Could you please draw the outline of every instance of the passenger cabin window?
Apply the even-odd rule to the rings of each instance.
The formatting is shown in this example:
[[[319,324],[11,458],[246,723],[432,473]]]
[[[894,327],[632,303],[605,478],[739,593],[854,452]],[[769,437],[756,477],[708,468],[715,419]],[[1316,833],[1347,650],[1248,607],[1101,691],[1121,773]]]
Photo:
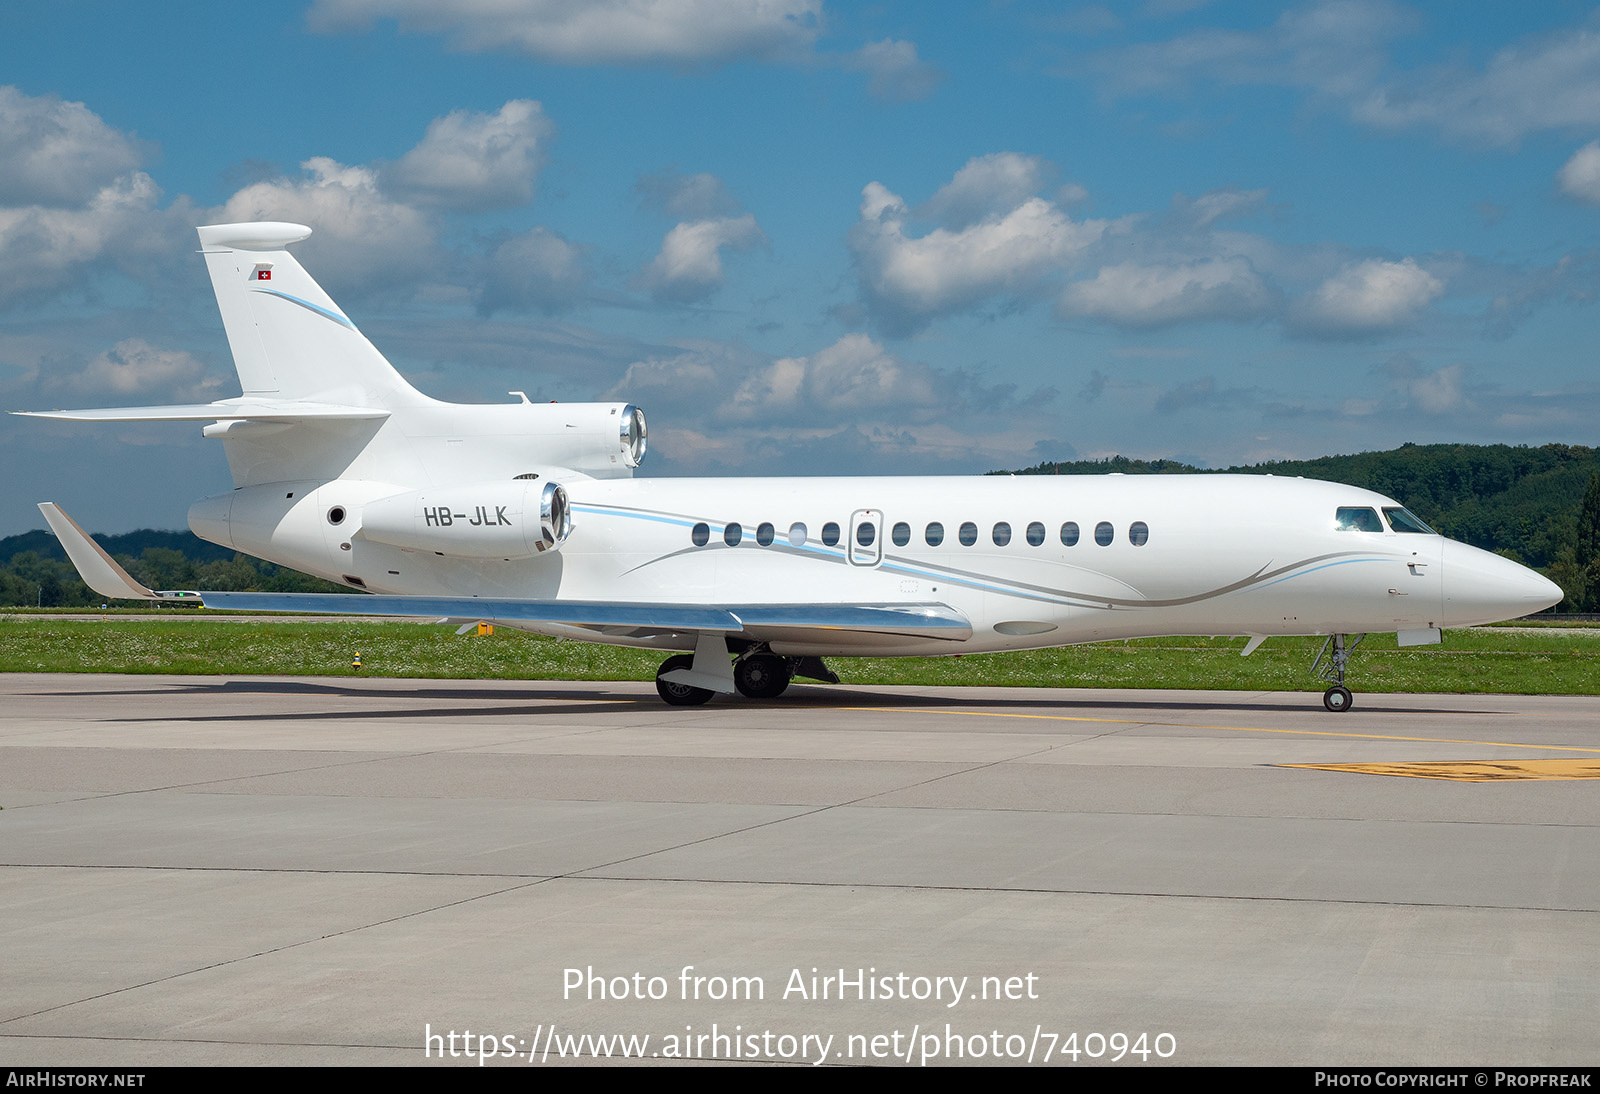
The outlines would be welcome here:
[[[1367,532],[1380,532],[1384,530],[1374,509],[1365,507],[1339,507],[1336,513],[1336,530],[1353,530]]]
[[[1095,541],[1101,546],[1108,546],[1114,540],[1114,527],[1108,522],[1101,521],[1097,524],[1095,530]]]
[[[958,536],[960,543],[964,546],[971,546],[975,544],[977,539],[977,527],[975,523],[970,522],[964,522],[960,525]]]
[[[788,539],[791,546],[798,547],[803,547],[807,539],[807,526],[802,522],[796,522],[789,528]]]
[[[942,543],[944,536],[944,529],[942,523],[938,522],[930,522],[927,526],[925,532],[925,540],[929,546],[938,546]]]
[[[1075,546],[1081,536],[1077,522],[1068,521],[1061,526],[1060,537],[1062,544],[1068,547]]]
[[[835,522],[830,521],[823,526],[821,535],[823,543],[829,547],[835,546],[839,543],[840,537],[840,526]]]
[[[1045,526],[1041,523],[1036,521],[1028,524],[1026,531],[1026,540],[1032,546],[1037,547],[1043,544],[1046,534]]]
[[[892,529],[892,541],[897,546],[906,546],[909,542],[911,531],[908,523],[902,522],[897,522]]]
[[[1136,521],[1129,527],[1129,542],[1135,546],[1143,546],[1148,542],[1149,534],[1148,525],[1142,521]]]
[[[1383,512],[1394,532],[1399,533],[1428,534],[1435,534],[1432,529],[1425,525],[1421,520],[1404,508],[1398,507],[1384,507]]]
[[[725,526],[723,537],[726,544],[731,547],[739,544],[742,538],[742,526],[738,523],[731,523]]]
[[[1011,537],[1011,528],[1008,522],[998,522],[993,526],[992,535],[992,539],[996,546],[1005,546],[1009,544]]]
[[[694,525],[691,532],[691,539],[694,546],[703,547],[709,542],[710,532],[708,524],[701,522]]]
[[[758,526],[756,537],[758,544],[762,546],[770,546],[773,542],[775,538],[775,530],[774,525],[768,522],[764,522]]]
[[[874,543],[876,536],[876,531],[874,523],[869,521],[863,521],[856,527],[856,542],[863,547],[869,547]]]

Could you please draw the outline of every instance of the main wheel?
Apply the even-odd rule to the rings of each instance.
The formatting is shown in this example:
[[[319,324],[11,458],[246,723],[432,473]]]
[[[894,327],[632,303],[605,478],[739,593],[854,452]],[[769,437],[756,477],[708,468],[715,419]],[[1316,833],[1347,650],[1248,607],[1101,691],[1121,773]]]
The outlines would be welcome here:
[[[1323,700],[1326,709],[1331,712],[1344,712],[1350,709],[1353,701],[1352,693],[1341,684],[1328,688],[1324,695]]]
[[[668,658],[658,669],[656,685],[660,698],[669,705],[680,706],[700,705],[709,701],[714,695],[713,691],[685,684],[665,681],[661,677],[668,672],[692,667],[693,657],[688,655],[678,655]]]
[[[791,678],[787,661],[783,658],[771,655],[754,655],[739,660],[734,667],[734,680],[737,690],[747,697],[754,699],[770,699],[781,695],[789,684]]]

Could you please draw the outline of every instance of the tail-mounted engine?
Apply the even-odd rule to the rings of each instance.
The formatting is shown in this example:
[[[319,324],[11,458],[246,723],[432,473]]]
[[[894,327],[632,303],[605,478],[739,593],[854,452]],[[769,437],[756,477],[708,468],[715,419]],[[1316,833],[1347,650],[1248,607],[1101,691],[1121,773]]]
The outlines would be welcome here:
[[[481,559],[519,559],[559,549],[572,530],[571,509],[566,489],[558,483],[538,479],[408,492],[367,503],[361,514],[361,530],[365,538],[409,550],[427,551],[449,557]]]
[[[618,403],[522,403],[472,407],[469,416],[452,406],[422,414],[404,426],[416,438],[444,438],[450,450],[442,453],[429,449],[427,439],[420,442],[427,459],[438,466],[435,478],[455,478],[470,467],[480,473],[492,469],[516,476],[531,467],[563,467],[594,478],[628,477],[643,462],[647,448],[647,430],[644,412],[635,405]]]

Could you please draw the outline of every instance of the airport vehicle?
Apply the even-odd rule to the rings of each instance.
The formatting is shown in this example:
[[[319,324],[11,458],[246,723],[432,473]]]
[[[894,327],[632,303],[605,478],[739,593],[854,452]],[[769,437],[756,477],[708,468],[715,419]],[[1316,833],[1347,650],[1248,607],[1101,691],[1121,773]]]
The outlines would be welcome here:
[[[207,608],[373,614],[499,623],[545,634],[673,651],[658,671],[657,690],[668,704],[700,704],[719,692],[773,699],[796,677],[836,682],[822,657],[982,653],[1171,634],[1247,635],[1246,655],[1272,635],[1328,635],[1315,669],[1326,678],[1325,707],[1343,712],[1352,702],[1344,680],[1350,652],[1366,632],[1396,632],[1402,645],[1440,641],[1442,629],[1523,616],[1560,601],[1560,588],[1503,557],[1440,537],[1392,498],[1335,483],[1266,476],[637,479],[632,475],[646,454],[646,417],[629,403],[513,403],[468,406],[432,400],[410,386],[286,250],[311,229],[276,222],[201,226],[199,235],[243,393],[209,404],[40,412],[34,416],[77,421],[194,421],[223,445],[236,488],[193,505],[188,523],[200,537],[370,594],[156,593],[137,584],[53,503],[40,508],[89,585],[109,597],[199,596]]]

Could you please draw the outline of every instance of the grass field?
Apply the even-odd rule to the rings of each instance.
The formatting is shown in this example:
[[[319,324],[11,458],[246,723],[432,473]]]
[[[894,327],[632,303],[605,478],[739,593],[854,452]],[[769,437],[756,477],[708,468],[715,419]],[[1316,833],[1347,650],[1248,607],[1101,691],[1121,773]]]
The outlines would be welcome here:
[[[457,636],[452,627],[380,622],[233,622],[208,619],[72,621],[37,617],[0,617],[0,672],[111,672],[173,674],[286,675],[651,681],[664,653],[541,638],[501,628],[489,636]],[[846,683],[939,686],[1021,686],[1322,691],[1309,669],[1322,639],[1273,638],[1247,658],[1239,656],[1245,640],[1185,637],[1117,642],[1018,653],[971,655],[951,658],[829,659],[829,663]],[[1447,632],[1443,645],[1397,649],[1393,636],[1372,636],[1353,654],[1349,682],[1356,692],[1600,694],[1600,628],[1488,629]]]

